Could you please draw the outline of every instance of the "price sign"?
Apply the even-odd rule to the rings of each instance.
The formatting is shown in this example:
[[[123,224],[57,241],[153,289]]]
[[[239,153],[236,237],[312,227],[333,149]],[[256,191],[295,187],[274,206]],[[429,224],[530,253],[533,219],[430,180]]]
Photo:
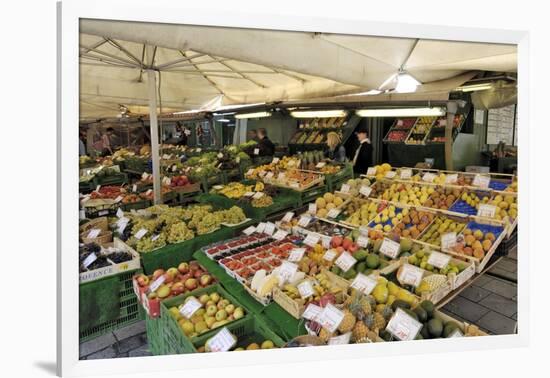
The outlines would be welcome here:
[[[398,308],[388,323],[386,330],[398,339],[402,341],[406,341],[415,339],[418,333],[423,325],[415,319],[409,315],[400,308]]]
[[[116,215],[119,219],[123,217],[124,215],[124,213],[122,209],[120,208],[118,208],[116,214]]]
[[[298,284],[297,288],[301,297],[305,299],[312,296],[316,293],[315,292],[309,280],[305,280]]]
[[[336,250],[332,249],[328,249],[323,256],[323,259],[327,261],[332,262],[337,255],[337,254]]]
[[[340,191],[343,193],[349,193],[350,187],[348,184],[342,184]]]
[[[412,170],[410,169],[405,169],[401,171],[400,176],[401,179],[406,180],[410,179],[412,176]]]
[[[280,220],[283,222],[290,222],[293,218],[295,214],[293,213],[295,212],[287,212],[283,218]]]
[[[147,190],[145,194],[147,195],[147,196],[151,194],[153,190],[152,189],[148,189],[150,190]]]
[[[400,270],[398,278],[400,282],[404,284],[411,285],[417,287],[421,282],[424,274],[424,270],[408,263],[403,265],[402,269]]]
[[[385,177],[389,179],[393,179],[396,175],[396,172],[394,171],[388,171],[387,173],[386,171]]]
[[[478,174],[476,174],[473,181],[473,186],[484,188],[488,188],[489,187],[490,179],[490,178],[491,177]]]
[[[250,226],[244,230],[243,231],[244,234],[248,236],[255,232],[256,231],[256,227],[252,226]]]
[[[259,199],[264,196],[264,193],[262,192],[257,192],[253,194],[252,198],[255,199]]]
[[[357,238],[357,245],[363,248],[365,248],[367,247],[369,242],[369,238],[367,236],[361,235]]]
[[[249,176],[253,174],[254,173],[254,169],[250,168],[252,169],[249,169],[246,173],[247,176]]]
[[[263,232],[269,235],[273,235],[273,232],[274,234],[276,228],[275,224],[271,222],[267,222]]]
[[[384,254],[392,259],[396,258],[399,254],[400,244],[392,240],[385,238],[384,239],[380,247],[380,253]]]
[[[315,215],[317,211],[317,207],[315,203],[310,203],[308,207],[308,212],[313,215]]]
[[[359,227],[359,231],[361,235],[366,236],[368,235],[369,230],[368,226],[364,225]]]
[[[318,169],[322,168],[327,164],[324,162],[320,162],[316,165],[316,169],[317,167]]]
[[[137,184],[133,184],[132,189],[132,190],[134,193],[137,192]]]
[[[274,157],[272,161],[273,164],[275,164],[279,162],[279,158],[278,157]]]
[[[324,309],[314,304],[309,304],[306,308],[302,315],[302,317],[309,320],[316,321],[318,320],[318,317]]]
[[[100,216],[106,215],[110,212],[108,210],[104,210],[102,211],[101,211],[97,214]]]
[[[97,185],[96,190],[95,188],[95,192],[99,192],[101,187],[101,185]]]
[[[120,195],[116,197],[114,201],[116,202],[114,203],[117,203],[121,201],[122,201],[123,197],[123,196]]]
[[[377,169],[374,167],[369,167],[367,170],[367,171],[366,175],[369,176],[375,176],[377,172]]]
[[[283,261],[282,265],[279,267],[278,276],[285,282],[291,279],[294,275],[298,269],[297,265],[291,262],[287,261]]]
[[[441,245],[443,249],[450,249],[454,247],[456,245],[457,241],[457,236],[456,232],[451,232],[449,233],[443,234],[441,237]]]
[[[436,175],[430,172],[426,172],[422,177],[422,180],[426,182],[430,182],[431,183],[435,179]]]
[[[163,284],[165,280],[165,276],[164,275],[160,275],[155,281],[153,281],[149,287],[149,292],[154,292]]]
[[[84,195],[81,201],[82,205],[83,204],[89,200],[90,198],[90,196],[88,195],[85,196]]]
[[[140,240],[146,233],[147,235],[148,230],[144,228],[138,230],[135,235],[134,235],[136,239]]]
[[[288,234],[288,232],[283,230],[278,230],[273,236],[274,239],[277,240],[281,240],[285,238]]]
[[[356,259],[351,256],[352,255],[347,252],[343,252],[338,258],[335,262],[335,264],[345,272],[347,272],[357,261]]]
[[[190,299],[186,301],[184,305],[181,307],[179,311],[182,316],[188,319],[192,319],[191,318],[196,311],[202,307],[202,303],[200,302],[196,299],[192,297]]]
[[[366,197],[369,197],[372,191],[372,188],[368,186],[364,186],[363,184],[360,189],[360,194],[361,194]]]
[[[335,218],[339,215],[341,211],[339,209],[333,208],[327,213],[327,217],[330,218]]]
[[[369,295],[374,289],[378,283],[377,280],[376,280],[361,273],[358,273],[357,275],[351,284],[351,287],[365,294],[365,295]]]
[[[306,250],[305,248],[293,248],[290,253],[289,256],[288,261],[295,262],[296,262],[300,261],[303,257]]]
[[[244,195],[244,197],[252,197],[256,194],[253,192],[252,192],[248,191],[250,192],[245,192]]]
[[[458,329],[454,329],[456,330],[452,332],[449,336],[449,338],[462,337],[463,337],[463,333]]]
[[[97,257],[95,253],[91,253],[91,254],[87,256],[84,260],[82,264],[83,264],[84,268],[88,268],[93,262],[97,260]]]
[[[307,215],[302,215],[299,220],[298,223],[299,226],[303,227],[307,227],[309,224],[311,220],[311,217]]]
[[[330,338],[328,341],[328,345],[342,345],[349,344],[351,336],[351,332],[350,332],[334,337]]]
[[[479,204],[478,213],[477,211],[477,216],[481,217],[485,217],[492,218],[495,216],[496,212],[496,206],[491,205],[487,204]]]
[[[259,155],[260,150],[258,149],[260,148],[255,148],[253,151],[254,155]]]
[[[312,247],[316,245],[319,241],[319,236],[311,233],[309,233],[304,240],[304,242],[303,243]]]
[[[225,352],[232,348],[237,342],[237,340],[225,326],[223,329],[210,339],[207,342],[209,350],[213,352]]]
[[[266,223],[263,222],[259,223],[256,227],[256,232],[259,233],[263,233],[265,229],[266,225]]]
[[[160,234],[156,234],[152,236],[151,239],[152,242],[156,241],[160,236]]]
[[[343,319],[344,313],[333,305],[329,303],[324,307],[322,311],[318,317],[318,321],[322,327],[326,329],[330,332],[334,332],[338,327]]]
[[[122,217],[124,218],[120,218],[117,222],[118,228],[118,232],[119,234],[123,234],[126,227],[129,222],[129,218]]]
[[[94,239],[98,237],[101,232],[101,229],[94,229],[90,230],[87,236],[88,239]]]
[[[458,179],[458,174],[450,174],[446,176],[445,180],[446,184],[453,184],[457,183]]]
[[[451,260],[451,256],[438,252],[432,251],[428,259],[427,263],[440,269],[442,269],[446,267],[450,261]]]
[[[330,248],[331,244],[331,238],[329,237],[321,237],[322,243],[323,248],[328,249]]]

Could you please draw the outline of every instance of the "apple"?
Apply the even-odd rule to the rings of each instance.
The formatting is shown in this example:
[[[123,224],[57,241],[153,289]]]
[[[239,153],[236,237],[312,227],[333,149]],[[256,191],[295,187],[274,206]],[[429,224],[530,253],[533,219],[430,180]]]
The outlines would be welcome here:
[[[147,296],[148,299],[152,300],[157,298],[157,296],[156,292],[150,292]]]
[[[202,270],[198,269],[200,270],[196,270],[193,275],[196,279],[200,278],[203,274]]]
[[[232,315],[234,319],[237,320],[243,317],[244,317],[244,310],[240,307],[236,307]]]
[[[233,315],[229,315],[226,320],[229,322],[234,320],[234,316]]]
[[[200,267],[200,266],[198,262],[196,261],[191,261],[189,264],[189,269],[193,271],[194,271],[201,268]]]
[[[205,319],[205,321],[209,329],[211,329],[213,324],[217,321],[216,320],[214,316],[206,316]]]
[[[173,279],[177,276],[178,272],[179,272],[177,268],[173,267],[169,268],[166,272],[166,274],[168,274],[172,276],[172,280]]]
[[[215,303],[217,303],[220,299],[220,295],[218,293],[214,292],[210,294],[210,299]]]
[[[334,247],[338,247],[342,245],[343,240],[341,236],[333,236],[331,240],[331,245],[334,249]]]
[[[149,282],[149,277],[143,274],[141,274],[136,278],[137,282],[140,287],[143,287],[148,285],[150,281]]]
[[[207,307],[213,305],[215,306],[215,302],[211,300],[208,300],[205,305]]]
[[[209,316],[214,316],[218,310],[216,306],[214,305],[209,305],[206,309],[206,315]]]
[[[192,278],[190,278],[185,281],[185,286],[189,291],[194,290],[198,287],[198,283],[196,279]]]
[[[200,285],[204,287],[209,285],[212,281],[212,277],[208,274],[202,274],[204,275],[200,276]]]
[[[225,310],[219,310],[215,315],[216,320],[219,321],[225,320],[227,318],[227,314]]]
[[[184,274],[188,272],[189,270],[189,264],[187,262],[183,262],[178,265],[177,270],[182,274]]]
[[[208,294],[204,294],[200,296],[199,301],[201,304],[206,305],[208,301],[209,303],[210,298]]]
[[[354,253],[359,249],[357,244],[353,243],[349,246],[348,251],[353,254]]]
[[[179,295],[185,292],[185,287],[183,283],[181,282],[177,282],[173,284],[171,288],[171,292],[173,296]]]
[[[171,283],[174,279],[174,277],[170,274],[167,272],[163,274],[164,278],[164,283],[167,283],[165,284]]]
[[[181,278],[180,281],[184,282],[188,280],[189,278],[193,278],[191,274],[187,273],[182,275],[181,274]]]
[[[161,285],[156,292],[159,298],[165,298],[169,296],[171,291],[170,289],[171,288],[166,285]]]
[[[217,304],[218,311],[219,310],[221,310],[225,308],[227,306],[222,302],[224,301],[219,301]]]
[[[159,277],[165,273],[166,272],[162,269],[156,269],[153,273],[152,279],[153,281],[157,279]]]
[[[232,304],[230,304],[225,307],[225,311],[230,315],[233,314],[234,310],[235,310],[235,306]]]

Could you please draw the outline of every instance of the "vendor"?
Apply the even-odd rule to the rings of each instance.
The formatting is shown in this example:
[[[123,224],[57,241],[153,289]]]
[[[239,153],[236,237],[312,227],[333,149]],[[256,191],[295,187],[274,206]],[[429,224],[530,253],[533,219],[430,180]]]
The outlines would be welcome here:
[[[275,151],[275,146],[273,142],[268,138],[266,129],[265,128],[261,128],[257,131],[259,142],[258,140],[259,155],[262,156],[273,156]]]
[[[255,129],[251,129],[249,130],[248,131],[248,141],[252,141],[259,142],[257,131]]]
[[[346,152],[345,148],[341,144],[341,138],[339,134],[333,131],[332,131],[327,134],[327,139],[326,143],[328,147],[326,154],[327,158],[334,161],[338,163],[342,163],[346,161]]]
[[[372,166],[372,146],[369,139],[366,126],[360,125],[356,131],[357,138],[360,144],[355,153],[353,160],[353,167],[355,175],[365,174],[370,166]]]

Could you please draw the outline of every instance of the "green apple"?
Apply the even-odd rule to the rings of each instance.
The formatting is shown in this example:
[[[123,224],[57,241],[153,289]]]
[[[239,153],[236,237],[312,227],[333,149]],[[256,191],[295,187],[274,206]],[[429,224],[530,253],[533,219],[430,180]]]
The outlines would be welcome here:
[[[225,311],[230,315],[233,314],[234,310],[235,310],[235,306],[232,304],[230,304],[225,307]]]
[[[210,299],[216,303],[220,300],[220,295],[218,293],[214,292],[210,294]]]
[[[243,317],[244,317],[244,310],[240,307],[238,307],[234,310],[233,315],[234,319],[237,320]]]
[[[206,316],[205,319],[205,321],[209,329],[211,329],[213,324],[217,321],[216,320],[215,317],[211,316]]]
[[[227,312],[224,310],[220,310],[216,313],[215,317],[217,321],[221,321],[226,319],[227,317]]]
[[[211,305],[207,307],[206,311],[206,315],[209,316],[214,316],[218,310],[216,306],[215,305]]]
[[[199,300],[201,304],[206,305],[210,300],[210,298],[208,294],[204,294],[200,296]]]

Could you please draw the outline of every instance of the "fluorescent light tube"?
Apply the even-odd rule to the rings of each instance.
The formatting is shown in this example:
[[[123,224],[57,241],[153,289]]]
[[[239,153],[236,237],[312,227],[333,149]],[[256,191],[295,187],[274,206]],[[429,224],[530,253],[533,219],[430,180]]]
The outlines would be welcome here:
[[[491,89],[493,88],[493,84],[491,83],[482,83],[478,84],[474,84],[461,86],[455,89],[458,91],[467,92],[479,91]]]
[[[433,116],[441,116],[446,114],[446,109],[441,107],[437,107],[429,108],[387,108],[369,109],[365,109],[357,110],[356,113],[358,116],[365,117],[410,117]]]
[[[311,110],[303,111],[293,111],[290,113],[292,117],[299,118],[324,118],[341,117],[345,117],[347,114],[347,112],[343,110],[321,110],[317,111]]]
[[[272,113],[270,112],[264,111],[262,112],[247,113],[237,114],[236,113],[235,118],[239,119],[258,118],[268,117],[272,115]]]

